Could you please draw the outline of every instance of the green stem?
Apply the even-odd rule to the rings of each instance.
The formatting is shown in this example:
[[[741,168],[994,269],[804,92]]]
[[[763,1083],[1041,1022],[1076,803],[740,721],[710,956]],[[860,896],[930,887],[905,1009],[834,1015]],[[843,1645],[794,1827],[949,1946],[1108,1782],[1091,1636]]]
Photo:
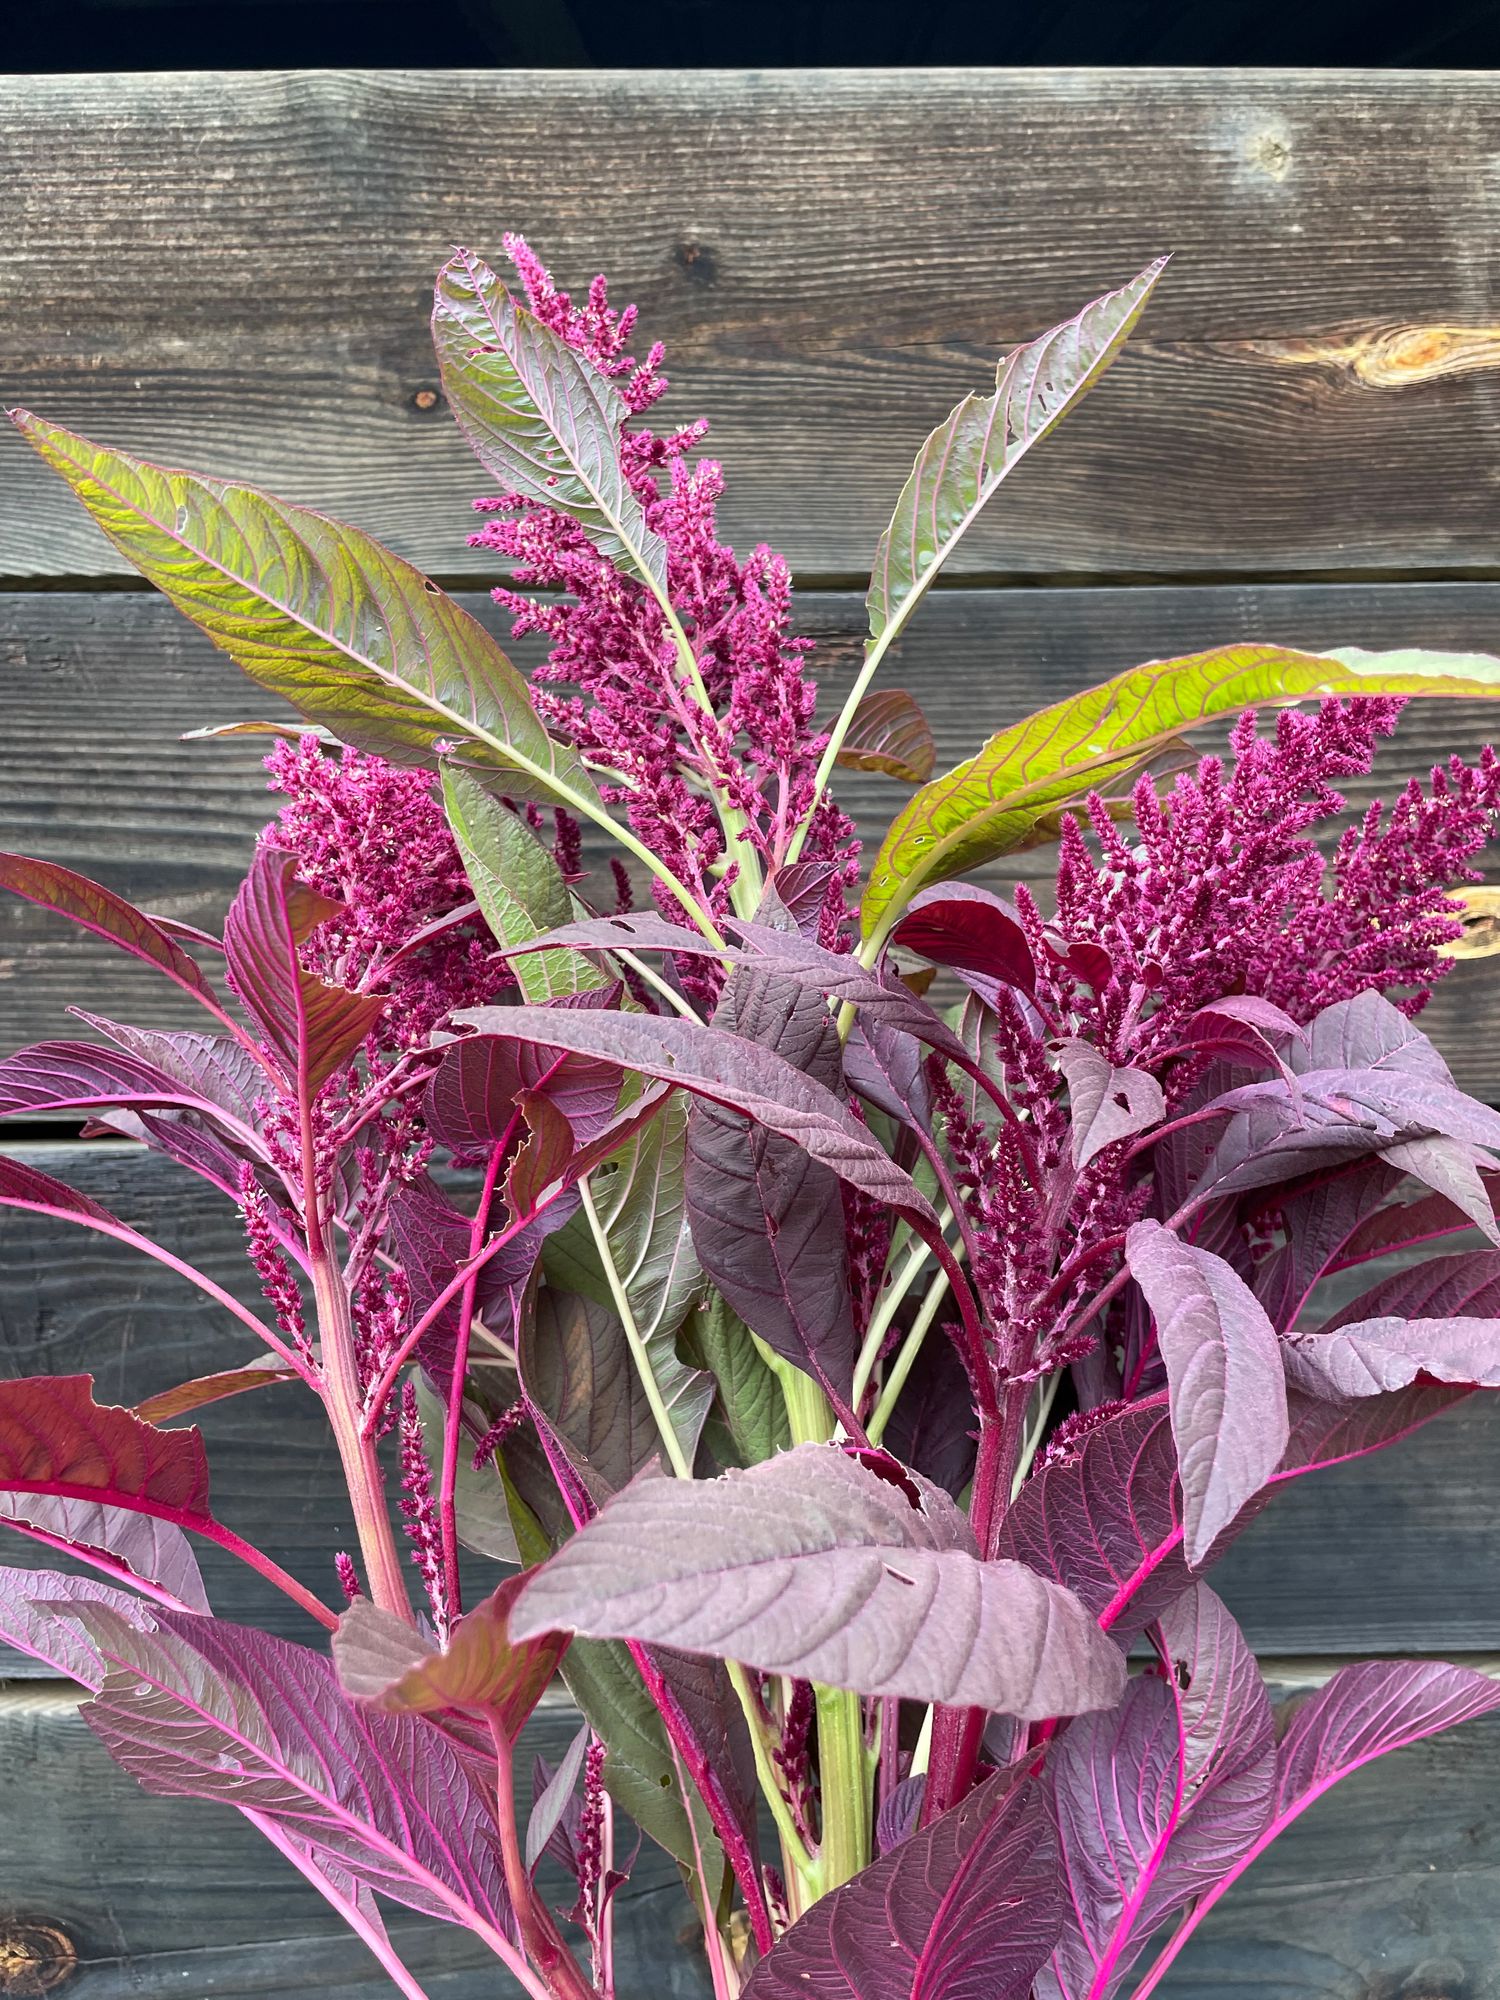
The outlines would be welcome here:
[[[783,1791],[773,1762],[762,1710],[744,1665],[728,1660],[726,1666],[747,1723],[760,1787],[778,1830],[784,1864],[816,1892],[818,1881],[818,1864],[808,1852]]]
[[[623,1325],[634,1363],[674,1475],[682,1479],[692,1479],[692,1468],[684,1452],[654,1373],[646,1342],[640,1332],[627,1293],[619,1275],[607,1237],[594,1203],[588,1177],[579,1182],[580,1195],[612,1298]]]
[[[876,1302],[854,1371],[851,1401],[857,1411],[881,1353],[886,1335],[900,1305],[916,1281],[931,1254],[925,1241],[914,1240],[905,1264]],[[952,1210],[945,1208],[939,1218],[939,1226],[945,1230],[952,1220]]]
[[[846,1690],[815,1686],[822,1813],[822,1835],[819,1854],[819,1889],[824,1894],[846,1882],[866,1866],[871,1856],[871,1762],[865,1741],[862,1697]]]
[[[937,1313],[949,1289],[948,1274],[940,1270],[934,1276],[931,1287],[884,1381],[876,1408],[865,1430],[872,1445],[878,1445],[900,1394],[906,1383]],[[961,1245],[955,1254],[962,1256]]]

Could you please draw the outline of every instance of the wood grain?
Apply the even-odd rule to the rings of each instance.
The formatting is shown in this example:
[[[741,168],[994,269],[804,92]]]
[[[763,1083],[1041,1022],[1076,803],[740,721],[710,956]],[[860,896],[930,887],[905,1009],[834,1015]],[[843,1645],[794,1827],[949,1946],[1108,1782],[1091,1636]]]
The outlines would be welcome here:
[[[1500,1649],[1500,1564],[1493,1533],[1500,1404],[1480,1396],[1398,1446],[1291,1485],[1249,1530],[1214,1576],[1257,1648],[1285,1654]],[[182,1279],[103,1237],[13,1210],[0,1212],[0,1374],[94,1372],[101,1399],[133,1403],[186,1378],[243,1363],[254,1340]],[[316,1403],[299,1385],[285,1383],[202,1410],[219,1518],[272,1554],[310,1587],[336,1602],[332,1555],[353,1543],[337,1462]],[[56,1145],[16,1148],[18,1154],[80,1188],[254,1304],[255,1284],[244,1263],[237,1220],[222,1199],[173,1164],[124,1145]],[[312,1629],[301,1613],[239,1562],[206,1545],[199,1552],[213,1607],[220,1615],[307,1640]],[[51,1553],[12,1533],[0,1542],[0,1560],[52,1564]],[[476,1560],[471,1591],[495,1572]],[[7,1660],[5,1672],[25,1673],[24,1662]]]
[[[261,738],[182,744],[183,730],[275,709],[205,638],[155,595],[72,592],[0,593],[0,669],[9,697],[0,748],[0,848],[36,853],[94,875],[150,908],[199,925],[217,926],[272,803],[263,789]],[[1500,651],[1500,585],[1334,585],[939,591],[889,665],[886,684],[911,688],[931,717],[942,769],[972,750],[990,729],[1133,664],[1239,638],[1273,639],[1306,646],[1419,644]],[[70,1003],[156,1024],[185,1024],[196,1010],[174,988],[63,922],[7,897],[0,900],[0,1052],[63,1031]],[[1494,1006],[1495,960],[1457,968],[1427,1018],[1466,1089],[1500,1100],[1500,1013]],[[1500,707],[1434,702],[1412,704],[1372,783],[1350,783],[1351,799],[1393,794],[1405,776],[1456,750],[1469,757],[1500,730]],[[859,658],[865,621],[857,594],[811,592],[799,598],[799,625],[819,642],[815,660],[828,713],[841,698]],[[904,787],[873,774],[843,773],[838,789],[872,844],[906,795]],[[1013,874],[1038,882],[1051,868],[1050,849],[1017,858]],[[462,599],[498,633],[507,624],[485,595]],[[514,649],[525,664],[537,657],[534,641]]]
[[[261,2000],[381,2000],[391,1990],[360,1944],[340,1931],[321,1901],[237,1815],[222,1806],[151,1798],[115,1768],[78,1718],[73,1694],[50,1684],[0,1693],[0,1782],[7,1808],[0,1830],[0,1994],[55,1991],[75,2000],[166,2000],[179,1996],[259,1995]],[[1491,1719],[1380,1761],[1337,1787],[1283,1837],[1214,1912],[1161,1990],[1180,2000],[1500,2000],[1500,1724]],[[686,1936],[692,1915],[669,1863],[647,1847],[617,1906],[618,2000],[706,2000],[710,1989],[701,1957]],[[392,1937],[434,2000],[509,2000],[518,1990],[459,1930],[390,1911]],[[572,1715],[557,1707],[536,1718],[530,1739],[555,1756],[571,1732]],[[18,1983],[25,1970],[56,1979],[53,1987]]]
[[[1500,428],[1491,161],[1500,153],[1500,82],[1488,74],[1037,70],[1021,71],[674,73],[331,73],[17,77],[0,86],[0,381],[6,399],[145,455],[259,483],[358,521],[440,575],[466,572],[467,500],[488,488],[437,403],[425,322],[433,274],[455,240],[499,256],[503,229],[525,230],[570,286],[607,264],[621,298],[641,301],[643,338],[667,341],[676,418],[707,413],[732,482],[723,517],[734,539],[771,538],[809,576],[863,573],[919,442],[1006,348],[1061,319],[1165,249],[1175,257],[1141,332],[1106,384],[1027,467],[960,561],[972,573],[1032,575],[1418,569],[1493,573]],[[13,437],[0,440],[0,576],[94,575],[120,568],[71,498]]]

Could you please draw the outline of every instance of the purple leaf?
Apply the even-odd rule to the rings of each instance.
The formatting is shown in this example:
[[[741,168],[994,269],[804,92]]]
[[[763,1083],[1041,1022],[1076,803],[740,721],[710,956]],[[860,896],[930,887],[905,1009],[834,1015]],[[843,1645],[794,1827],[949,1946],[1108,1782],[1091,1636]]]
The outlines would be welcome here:
[[[1490,1162],[1471,1145],[1461,1140],[1434,1134],[1400,1141],[1384,1149],[1381,1156],[1386,1163],[1438,1193],[1500,1248],[1500,1229],[1485,1182],[1481,1177],[1479,1166]]]
[[[702,1267],[743,1322],[777,1354],[822,1383],[837,1407],[848,1411],[856,1346],[841,1189],[834,1173],[785,1137],[716,1102],[695,1102],[687,1124],[685,1195],[694,1248]],[[837,1031],[821,996],[775,975],[742,969],[729,981],[715,1016],[715,1027],[773,1052],[832,1093],[842,1066]]]
[[[1288,1335],[1285,1342],[1287,1380],[1314,1397],[1342,1401],[1409,1388],[1421,1378],[1474,1388],[1500,1388],[1500,1319],[1466,1317],[1415,1319],[1382,1317],[1345,1325],[1333,1332]]]
[[[0,855],[0,887],[63,916],[163,972],[180,987],[217,1008],[217,1004],[196,963],[153,920],[104,887],[57,864],[7,853]]]
[[[914,697],[907,690],[891,688],[869,691],[862,697],[835,760],[840,767],[883,773],[911,784],[923,784],[933,773],[936,750],[930,724]]]
[[[1182,1527],[1181,1490],[1165,1397],[1101,1415],[1065,1456],[1056,1457],[1025,1483],[1003,1526],[997,1555],[1027,1564],[1071,1589],[1095,1617],[1123,1638],[1132,1637],[1184,1591],[1192,1581],[1181,1554]]]
[[[1369,1661],[1343,1668],[1295,1710],[1278,1751],[1274,1813],[1257,1839],[1202,1897],[1192,1920],[1195,1924],[1251,1864],[1304,1811],[1341,1779],[1374,1759],[1500,1709],[1500,1682],[1473,1670],[1434,1661]]]
[[[489,1037],[464,1037],[449,1045],[428,1089],[424,1108],[427,1122],[440,1142],[458,1152],[484,1151],[500,1142],[512,1126],[518,1098],[524,1093],[543,1092],[568,1121],[581,1145],[603,1130],[615,1114],[620,1095],[621,1063],[607,1056],[570,1054],[539,1036],[533,1041],[504,1041]],[[551,1019],[562,1013],[594,1009],[533,1009]]]
[[[1432,1257],[1391,1273],[1331,1317],[1318,1331],[1324,1335],[1358,1322],[1394,1316],[1409,1319],[1430,1319],[1463,1316],[1500,1321],[1500,1251],[1471,1251]]]
[[[1280,1345],[1271,1323],[1249,1287],[1222,1259],[1186,1243],[1157,1222],[1133,1224],[1127,1239],[1127,1263],[1153,1314],[1170,1387],[1170,1408],[1185,1500],[1186,1555],[1190,1565],[1202,1564],[1216,1538],[1274,1474],[1288,1443],[1289,1427]]]
[[[28,1569],[0,1568],[0,1640],[94,1692],[100,1687],[107,1671],[97,1649],[68,1614],[68,1605],[87,1603],[107,1605],[124,1620],[150,1626],[153,1616],[152,1609],[130,1593],[76,1574]]]
[[[199,1568],[185,1533],[171,1523],[112,1505],[31,1493],[0,1492],[0,1521],[61,1552],[71,1554],[125,1583],[142,1585],[191,1611],[207,1613],[210,1609]]]
[[[428,1714],[450,1709],[474,1710],[490,1716],[513,1744],[553,1676],[569,1641],[562,1634],[549,1634],[522,1644],[511,1639],[508,1614],[525,1579],[515,1574],[457,1620],[441,1650],[408,1623],[361,1597],[343,1613],[331,1644],[339,1680],[347,1692],[392,1714]]]
[[[411,1287],[414,1313],[422,1316],[471,1255],[472,1225],[470,1219],[448,1201],[428,1175],[397,1191],[389,1205],[389,1222],[394,1243]],[[479,1268],[475,1300],[491,1331],[504,1339],[514,1325],[518,1302],[534,1270],[545,1238],[565,1221],[577,1199],[556,1202]],[[417,1356],[434,1380],[445,1384],[451,1372],[460,1308],[457,1294],[418,1344]]]
[[[1123,1659],[1072,1594],[1013,1562],[981,1563],[953,1502],[924,1482],[920,1509],[898,1488],[832,1446],[809,1445],[707,1483],[641,1476],[529,1579],[512,1619],[519,1637],[557,1628],[666,1645],[868,1693],[998,1709],[1029,1719],[1072,1713],[1118,1699]]]
[[[583,1724],[575,1735],[560,1765],[553,1771],[539,1755],[534,1759],[532,1787],[533,1803],[525,1834],[525,1859],[528,1870],[534,1872],[544,1853],[549,1855],[577,1880],[580,1874],[577,1839],[582,1807],[577,1795],[591,1735],[588,1723]]]
[[[103,1659],[108,1673],[83,1717],[117,1761],[154,1794],[215,1799],[267,1814],[320,1855],[334,1857],[354,1878],[407,1907],[509,1937],[512,1919],[489,1815],[457,1752],[440,1730],[420,1716],[388,1715],[360,1707],[341,1692],[328,1659],[253,1629],[166,1612],[153,1613],[156,1630],[139,1631],[112,1607],[82,1604],[72,1616]]]
[[[977,1451],[976,1424],[970,1403],[968,1382],[962,1363],[951,1341],[929,1339],[923,1343],[914,1365],[888,1419],[883,1441],[897,1457],[956,1498],[972,1477]]]
[[[1430,1039],[1380,993],[1368,990],[1322,1009],[1291,1053],[1292,1067],[1299,1071],[1385,1069],[1452,1085],[1451,1073]]]
[[[1133,1068],[1117,1068],[1088,1043],[1070,1037],[1058,1045],[1058,1061],[1068,1085],[1072,1126],[1072,1156],[1074,1167],[1083,1168],[1105,1147],[1145,1130],[1165,1118],[1166,1106],[1160,1084],[1149,1073]]]
[[[933,1122],[930,1087],[927,1073],[928,1051],[912,1037],[890,1030],[876,1020],[862,1026],[856,1021],[845,1045],[843,1063],[845,1085],[855,1095],[904,1126],[930,1134]]]
[[[1117,1710],[1076,1720],[1055,1748],[1048,1767],[1070,1912],[1051,1967],[1038,1988],[1045,2000],[1107,2000],[1153,1930],[1181,1906],[1212,1887],[1255,1842],[1270,1816],[1275,1780],[1274,1719],[1256,1664],[1235,1623],[1211,1590],[1197,1584],[1164,1615],[1159,1628],[1163,1667],[1133,1681]]]
[[[866,1018],[874,1017],[961,1062],[966,1054],[942,1020],[912,988],[890,973],[868,971],[853,954],[832,952],[791,925],[753,921],[730,916],[719,920],[732,943],[719,947],[650,911],[599,918],[568,924],[522,945],[512,956],[557,946],[597,950],[619,947],[712,958],[795,983],[809,994],[852,1005]]]
[[[744,1988],[743,2000],[1025,2000],[1060,1931],[1062,1908],[1055,1837],[1038,1789],[1000,1774],[807,1911],[756,1968]]]
[[[310,1099],[335,1071],[350,1059],[373,1028],[385,1006],[382,998],[356,994],[326,982],[301,967],[298,949],[315,927],[339,913],[339,906],[296,879],[296,856],[271,846],[261,846],[228,912],[224,934],[227,974],[234,991],[265,1034],[282,1065],[285,1078],[301,1098]]]
[[[1400,1183],[1396,1170],[1379,1161],[1369,1161],[1318,1180],[1288,1195],[1270,1197],[1280,1210],[1282,1247],[1254,1268],[1249,1280],[1279,1333],[1292,1326],[1321,1276],[1340,1266],[1342,1252],[1374,1215],[1391,1212],[1382,1206]]]
[[[926,1787],[926,1773],[920,1773],[900,1781],[880,1806],[876,1823],[876,1845],[878,1855],[888,1854],[912,1836],[917,1830],[922,1802]]]
[[[191,1031],[164,1031],[133,1027],[74,1007],[74,1015],[118,1047],[178,1083],[227,1117],[237,1131],[259,1137],[261,1119],[256,1103],[266,1095],[267,1074],[251,1052],[228,1036]],[[267,1157],[263,1141],[255,1148],[260,1157]]]
[[[892,943],[956,973],[990,1005],[994,1005],[1000,987],[1013,987],[1034,998],[1037,973],[1029,942],[1012,907],[990,892],[970,883],[948,882],[918,891],[892,935]]]
[[[1500,1681],[1471,1669],[1433,1661],[1369,1661],[1339,1669],[1322,1688],[1295,1708],[1278,1750],[1274,1834],[1343,1776],[1381,1755],[1500,1709]]]
[[[82,1042],[56,1041],[33,1045],[0,1062],[0,1117],[20,1112],[43,1113],[59,1110],[101,1110],[116,1106],[134,1110],[151,1107],[183,1109],[203,1115],[226,1130],[247,1151],[263,1157],[265,1149],[257,1134],[207,1098],[201,1089],[125,1051]]]
[[[484,1037],[523,1042],[551,1040],[578,1053],[598,1056],[744,1113],[796,1144],[853,1186],[931,1228],[937,1216],[922,1193],[834,1094],[775,1053],[723,1030],[678,1018],[521,1007],[462,1010],[453,1019]]]
[[[1253,995],[1225,996],[1193,1013],[1179,1030],[1181,1042],[1199,1050],[1257,1066],[1283,1067],[1282,1049],[1290,1044],[1306,1042],[1304,1032],[1294,1019],[1272,1003]]]
[[[1367,1216],[1344,1240],[1326,1267],[1333,1273],[1399,1250],[1406,1250],[1457,1232],[1468,1225],[1468,1219],[1458,1212],[1446,1198],[1428,1195],[1413,1201],[1393,1204]],[[1481,1179],[1494,1212],[1495,1191],[1500,1175],[1481,1171]]]

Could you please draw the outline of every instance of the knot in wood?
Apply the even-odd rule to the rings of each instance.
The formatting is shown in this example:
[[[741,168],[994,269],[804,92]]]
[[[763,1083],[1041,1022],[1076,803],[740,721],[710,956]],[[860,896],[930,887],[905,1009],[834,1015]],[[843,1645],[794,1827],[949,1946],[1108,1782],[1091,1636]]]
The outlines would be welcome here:
[[[6,2000],[26,2000],[55,1991],[79,1969],[78,1953],[69,1936],[53,1925],[0,1918],[0,1995]]]

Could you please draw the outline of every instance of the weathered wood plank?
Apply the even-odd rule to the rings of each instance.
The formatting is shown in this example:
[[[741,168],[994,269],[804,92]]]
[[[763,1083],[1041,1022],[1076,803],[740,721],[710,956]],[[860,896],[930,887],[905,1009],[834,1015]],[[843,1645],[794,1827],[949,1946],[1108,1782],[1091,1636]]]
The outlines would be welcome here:
[[[725,524],[747,542],[765,535],[824,578],[863,571],[919,441],[1005,347],[1044,328],[1166,248],[1177,255],[1141,334],[1098,397],[1051,442],[962,559],[968,570],[1030,574],[1494,567],[1493,469],[1500,441],[1489,163],[1500,149],[1500,86],[1492,76],[1274,71],[928,71],[924,72],[194,74],[13,78],[0,96],[0,287],[8,302],[0,364],[6,397],[130,449],[270,486],[360,521],[439,574],[465,572],[466,501],[489,486],[428,394],[435,379],[424,325],[432,274],[455,239],[498,254],[504,227],[525,229],[571,285],[606,263],[674,364],[674,413],[710,415],[732,479]],[[0,575],[83,575],[119,568],[73,502],[10,437],[0,440]]]
[[[239,1817],[223,1807],[150,1798],[112,1765],[76,1715],[73,1695],[50,1684],[0,1696],[0,1780],[8,1808],[0,1829],[0,1993],[57,1991],[80,2000],[165,2000],[182,1994],[377,2000],[391,1989],[359,1943],[341,1932],[321,1901]],[[1220,1905],[1161,1990],[1182,2000],[1497,2000],[1500,1984],[1500,1724],[1491,1719],[1377,1763],[1334,1790],[1287,1833]],[[647,1848],[617,1908],[618,2000],[706,2000],[709,1981],[688,1936],[692,1916],[669,1864]],[[434,2000],[476,2000],[517,1990],[458,1929],[390,1912],[392,1936]],[[567,1710],[549,1710],[532,1729],[555,1753],[572,1725]],[[3,1983],[11,1965],[52,1976],[55,1985]]]
[[[262,786],[260,739],[181,744],[184,729],[264,713],[270,705],[207,640],[153,594],[0,593],[0,671],[9,695],[0,754],[0,847],[42,854],[94,875],[156,910],[193,923],[217,925],[271,804]],[[1422,643],[1467,648],[1500,647],[1500,585],[1341,585],[938,592],[889,668],[889,684],[912,687],[932,717],[942,766],[967,754],[988,729],[1139,661],[1193,650],[1229,638],[1268,638],[1306,645]],[[61,1031],[67,1004],[87,1004],[122,1018],[182,1024],[196,1011],[174,988],[62,922],[8,897],[0,900],[0,1052]],[[1500,1099],[1500,1018],[1490,960],[1458,969],[1428,1018],[1466,1089]],[[1405,775],[1456,749],[1469,756],[1500,729],[1500,712],[1484,705],[1416,704],[1382,757],[1374,785],[1350,786],[1350,797],[1390,796]],[[829,712],[846,687],[859,657],[864,613],[855,593],[806,593],[798,603],[802,628],[818,640],[817,666]],[[844,773],[839,789],[872,842],[901,802],[904,789],[879,777]],[[1050,851],[1019,857],[1015,872],[1036,880],[1050,870]],[[463,599],[498,632],[506,623],[482,593]],[[523,662],[535,658],[534,641],[515,648]]]
[[[1500,1570],[1493,1529],[1500,1405],[1478,1397],[1399,1446],[1292,1485],[1247,1532],[1214,1577],[1257,1647],[1282,1654],[1500,1648]],[[94,1372],[103,1399],[131,1403],[185,1378],[243,1362],[254,1342],[181,1279],[104,1238],[14,1211],[0,1211],[0,1374]],[[203,1410],[219,1517],[335,1602],[332,1553],[353,1543],[337,1462],[313,1398],[289,1383]],[[17,1151],[105,1203],[253,1303],[256,1289],[244,1263],[236,1220],[219,1197],[170,1163],[123,1146],[53,1145]],[[210,1546],[198,1551],[218,1614],[306,1640],[312,1630],[303,1615],[241,1564]],[[0,1561],[53,1562],[51,1553],[12,1533],[0,1541]]]

